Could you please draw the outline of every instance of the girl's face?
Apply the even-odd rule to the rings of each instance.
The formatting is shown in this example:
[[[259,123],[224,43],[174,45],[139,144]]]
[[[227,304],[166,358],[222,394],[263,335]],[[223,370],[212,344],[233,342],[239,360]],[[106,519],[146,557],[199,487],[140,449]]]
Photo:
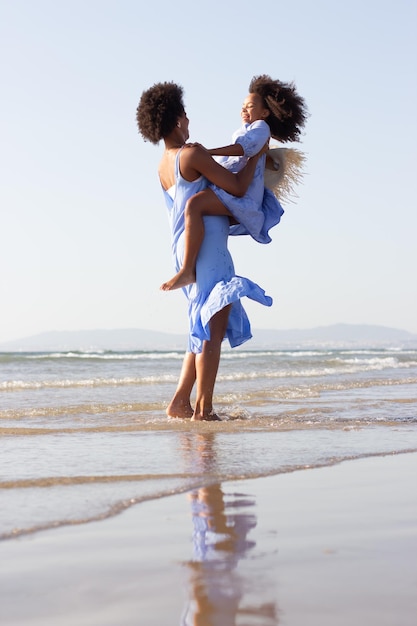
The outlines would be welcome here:
[[[241,116],[243,123],[251,123],[258,120],[264,120],[268,117],[269,113],[268,109],[264,107],[263,100],[258,94],[251,93],[244,100],[241,111]]]

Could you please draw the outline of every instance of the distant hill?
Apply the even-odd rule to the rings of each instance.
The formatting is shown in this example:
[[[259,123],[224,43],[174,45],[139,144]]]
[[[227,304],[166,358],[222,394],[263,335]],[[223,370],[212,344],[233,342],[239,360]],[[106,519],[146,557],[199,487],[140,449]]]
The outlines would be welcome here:
[[[368,347],[373,345],[390,344],[402,344],[410,342],[417,343],[417,335],[404,330],[381,326],[369,325],[335,324],[336,325],[325,326],[308,329],[273,330],[264,330],[260,329],[256,331],[256,341],[265,345],[271,342],[274,344],[282,344],[323,345],[332,344],[343,345],[350,344],[361,345]]]
[[[101,330],[57,331],[47,332],[13,341],[0,343],[0,352],[19,351],[119,350],[123,351],[140,350],[183,350],[186,346],[186,335],[173,334],[141,329],[103,329]],[[242,347],[245,349],[259,349],[263,348],[278,349],[312,347],[365,347],[417,347],[417,335],[403,330],[380,326],[368,325],[337,324],[307,329],[299,329],[277,330],[253,329],[253,339]]]
[[[0,351],[58,351],[81,350],[119,350],[123,351],[140,350],[151,350],[182,349],[185,345],[185,336],[141,329],[98,329],[96,330],[64,331],[52,331],[0,344]]]

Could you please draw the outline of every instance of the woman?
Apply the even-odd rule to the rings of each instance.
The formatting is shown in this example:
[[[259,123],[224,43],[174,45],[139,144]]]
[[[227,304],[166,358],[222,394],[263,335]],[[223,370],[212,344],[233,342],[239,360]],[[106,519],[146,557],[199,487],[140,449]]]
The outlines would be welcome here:
[[[166,411],[169,417],[190,418],[196,420],[218,420],[212,405],[214,387],[219,364],[222,341],[226,335],[232,348],[251,338],[249,321],[240,301],[241,297],[245,296],[271,307],[272,301],[259,286],[247,279],[235,275],[232,258],[227,248],[227,241],[229,230],[229,218],[225,215],[204,217],[204,239],[197,259],[196,270],[196,282],[183,288],[188,301],[189,332],[188,349],[184,359],[177,389]],[[233,174],[217,163],[203,147],[197,144],[184,147],[189,137],[188,127],[189,123],[183,103],[183,89],[171,81],[156,84],[142,94],[137,110],[137,121],[140,132],[144,139],[157,145],[162,138],[165,148],[158,171],[169,214],[175,268],[177,273],[182,264],[184,248],[184,210],[187,200],[207,187],[209,181],[237,196],[243,196],[251,182],[259,155],[252,157],[245,168],[237,174]],[[196,395],[194,411],[191,405],[190,396],[196,382]]]

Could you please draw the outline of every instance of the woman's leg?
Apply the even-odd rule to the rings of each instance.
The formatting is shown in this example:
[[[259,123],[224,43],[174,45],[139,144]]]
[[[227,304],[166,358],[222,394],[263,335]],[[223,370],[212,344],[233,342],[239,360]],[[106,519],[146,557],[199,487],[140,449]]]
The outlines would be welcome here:
[[[196,261],[204,236],[204,224],[203,217],[208,215],[213,216],[225,215],[230,216],[232,215],[211,189],[205,189],[189,199],[186,205],[184,213],[185,221],[184,256],[182,267],[178,273],[168,281],[162,284],[160,289],[166,291],[180,288],[196,281]]]
[[[196,367],[197,385],[195,409],[191,420],[205,420],[210,421],[219,420],[218,416],[213,412],[213,407],[212,402],[215,383],[219,365],[221,350],[221,345],[226,332],[231,305],[229,305],[214,315],[210,323],[210,335],[211,339],[203,342],[203,349],[201,353],[196,355],[195,363]]]
[[[190,401],[190,397],[196,378],[195,353],[187,352],[184,357],[183,363],[176,391],[171,401],[166,410],[167,417],[187,418],[191,418],[193,414],[193,410]]]

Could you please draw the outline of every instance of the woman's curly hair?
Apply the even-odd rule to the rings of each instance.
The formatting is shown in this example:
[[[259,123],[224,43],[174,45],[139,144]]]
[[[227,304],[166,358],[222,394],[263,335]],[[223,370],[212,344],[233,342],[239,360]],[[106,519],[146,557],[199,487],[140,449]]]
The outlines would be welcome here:
[[[175,127],[179,118],[184,114],[185,110],[183,102],[183,88],[172,82],[155,83],[152,87],[142,93],[136,112],[136,119],[139,131],[145,141],[149,141],[154,144],[158,144],[160,140],[169,135]]]
[[[285,83],[278,80],[274,80],[268,75],[260,75],[252,78],[249,88],[249,93],[254,93],[262,97],[265,107],[270,111],[270,115],[265,120],[271,128],[271,136],[275,139],[282,142],[293,141],[298,141],[308,116],[308,112],[304,100],[297,92],[294,83]]]

